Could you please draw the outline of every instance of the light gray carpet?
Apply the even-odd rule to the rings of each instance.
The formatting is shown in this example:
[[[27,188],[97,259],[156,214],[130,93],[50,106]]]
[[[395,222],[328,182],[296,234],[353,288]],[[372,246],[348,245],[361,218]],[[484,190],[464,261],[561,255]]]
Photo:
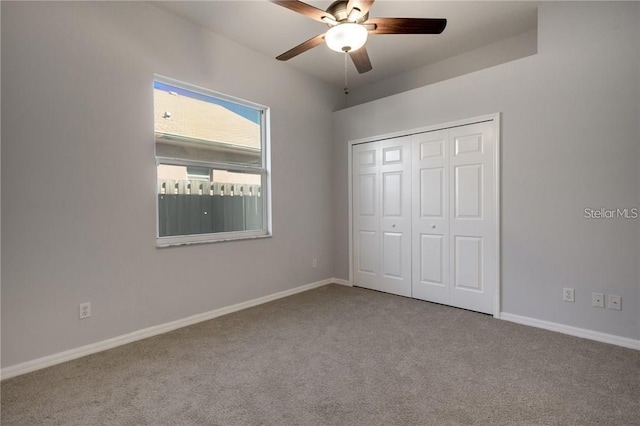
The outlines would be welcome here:
[[[467,424],[526,425],[640,425],[640,352],[497,320],[485,315],[372,291],[331,285],[9,380],[2,383],[2,425],[343,425],[389,425],[394,424],[445,425]]]

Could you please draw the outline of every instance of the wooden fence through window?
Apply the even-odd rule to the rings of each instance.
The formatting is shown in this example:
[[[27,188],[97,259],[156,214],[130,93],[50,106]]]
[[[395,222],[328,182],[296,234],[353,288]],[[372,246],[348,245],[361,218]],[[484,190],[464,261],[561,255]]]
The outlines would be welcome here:
[[[263,229],[263,209],[261,189],[260,185],[255,185],[228,183],[212,183],[208,181],[190,180],[180,180],[160,179],[158,185],[159,237],[170,236],[252,230]]]

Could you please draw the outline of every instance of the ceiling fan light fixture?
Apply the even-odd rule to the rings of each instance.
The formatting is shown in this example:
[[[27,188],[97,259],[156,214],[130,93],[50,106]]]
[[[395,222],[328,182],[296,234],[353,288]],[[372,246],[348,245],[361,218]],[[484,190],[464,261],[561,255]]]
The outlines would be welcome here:
[[[367,40],[368,32],[365,26],[359,24],[346,22],[348,23],[341,23],[330,28],[325,35],[325,42],[330,49],[339,52],[351,52],[355,51],[363,46]]]

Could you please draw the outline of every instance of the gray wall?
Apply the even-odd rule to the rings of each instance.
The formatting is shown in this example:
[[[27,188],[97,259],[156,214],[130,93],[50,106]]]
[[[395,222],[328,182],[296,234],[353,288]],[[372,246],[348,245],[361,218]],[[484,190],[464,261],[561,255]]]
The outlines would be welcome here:
[[[346,100],[348,107],[379,99],[406,91],[449,79],[532,55],[537,54],[537,30],[533,29],[520,34],[458,55],[421,68],[409,70],[399,74],[361,88],[353,89]]]
[[[334,113],[334,193],[335,277],[348,279],[348,202],[344,185],[347,180],[347,141],[355,139],[498,112],[502,112],[502,237],[502,311],[635,339],[640,338],[640,220],[589,220],[582,218],[586,207],[640,207],[640,131],[638,124],[640,109],[639,15],[640,4],[636,2],[604,3],[542,2],[539,9],[538,54]],[[591,291],[622,295],[623,311],[591,308]],[[561,287],[575,287],[576,303],[561,302]]]
[[[4,367],[331,277],[333,273],[332,242],[331,113],[342,99],[341,93],[270,58],[264,57],[143,2],[73,3],[2,2],[2,333],[2,363]],[[163,249],[155,248],[155,177],[152,84],[154,72],[272,107],[273,222],[274,238]],[[91,301],[93,318],[78,321],[78,302]],[[318,259],[318,269],[311,269],[314,256]]]

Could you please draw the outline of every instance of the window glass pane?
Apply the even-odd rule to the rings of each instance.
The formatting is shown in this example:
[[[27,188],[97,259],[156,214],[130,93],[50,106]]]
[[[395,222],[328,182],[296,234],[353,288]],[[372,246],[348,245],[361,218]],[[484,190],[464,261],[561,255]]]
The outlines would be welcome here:
[[[262,131],[261,126],[262,114],[261,110],[216,97],[177,87],[162,82],[154,81],[154,118],[156,138],[156,153],[158,157],[255,166],[262,167]]]
[[[159,215],[159,237],[199,234],[258,230],[263,229],[263,202],[262,192],[264,175],[259,172],[239,172],[220,169],[163,164],[159,164],[157,168],[158,207]]]

